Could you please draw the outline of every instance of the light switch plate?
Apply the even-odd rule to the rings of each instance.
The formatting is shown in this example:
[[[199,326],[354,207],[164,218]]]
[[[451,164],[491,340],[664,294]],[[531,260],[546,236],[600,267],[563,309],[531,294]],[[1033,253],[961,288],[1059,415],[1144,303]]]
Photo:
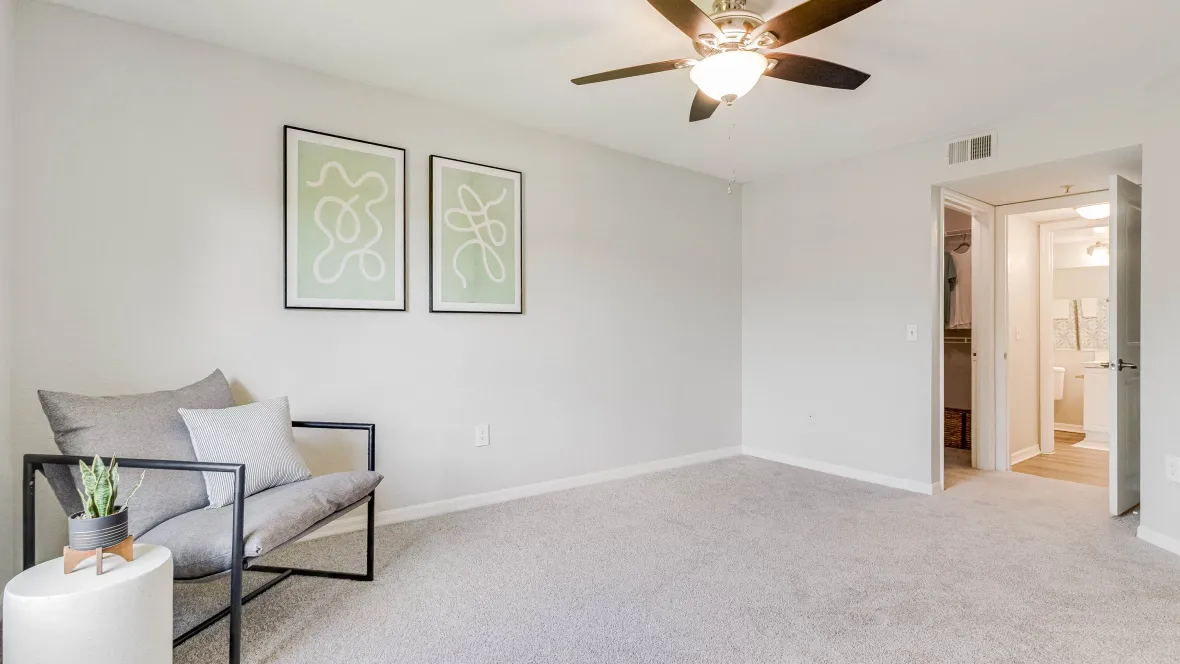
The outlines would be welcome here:
[[[918,339],[918,325],[913,324],[907,325],[906,332],[906,340],[910,342],[916,342]]]

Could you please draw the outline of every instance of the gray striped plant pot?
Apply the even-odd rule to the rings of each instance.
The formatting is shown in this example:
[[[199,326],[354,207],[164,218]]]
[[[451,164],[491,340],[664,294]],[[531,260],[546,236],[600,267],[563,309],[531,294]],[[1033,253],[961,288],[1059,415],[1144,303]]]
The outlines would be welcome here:
[[[81,512],[71,516],[68,521],[69,547],[76,551],[88,551],[100,548],[109,548],[123,541],[129,534],[128,510],[123,509],[117,513],[103,517],[88,519],[81,518]]]

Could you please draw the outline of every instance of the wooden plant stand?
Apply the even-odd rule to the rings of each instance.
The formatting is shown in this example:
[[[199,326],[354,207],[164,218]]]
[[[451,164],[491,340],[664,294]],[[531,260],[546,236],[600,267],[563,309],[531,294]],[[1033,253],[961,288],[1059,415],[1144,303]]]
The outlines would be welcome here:
[[[129,536],[121,542],[107,549],[99,548],[93,550],[77,551],[66,545],[63,549],[64,566],[66,575],[72,573],[79,564],[92,556],[96,558],[96,575],[103,575],[103,557],[104,553],[116,554],[128,562],[134,561],[133,537]]]

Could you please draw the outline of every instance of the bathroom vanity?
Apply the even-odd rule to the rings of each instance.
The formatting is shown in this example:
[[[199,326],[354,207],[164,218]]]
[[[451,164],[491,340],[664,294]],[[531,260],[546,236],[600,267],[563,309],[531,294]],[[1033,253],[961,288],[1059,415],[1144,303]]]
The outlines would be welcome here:
[[[1083,418],[1083,427],[1086,437],[1084,442],[1109,444],[1109,403],[1110,373],[1109,362],[1092,361],[1083,363],[1084,389]]]

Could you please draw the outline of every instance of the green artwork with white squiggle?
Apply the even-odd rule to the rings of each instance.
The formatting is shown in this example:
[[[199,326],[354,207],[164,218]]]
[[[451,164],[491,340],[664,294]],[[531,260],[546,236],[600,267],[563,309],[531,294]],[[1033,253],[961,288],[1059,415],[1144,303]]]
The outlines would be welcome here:
[[[398,273],[403,269],[397,234],[399,204],[396,194],[400,174],[397,160],[384,156],[301,140],[298,145],[297,284],[300,297],[331,300],[392,301],[399,299]]]
[[[514,179],[443,166],[440,170],[441,182],[440,222],[441,262],[435,269],[441,271],[441,293],[443,302],[511,305],[517,301],[517,253],[520,239],[516,235],[516,222],[519,204],[516,183]]]

